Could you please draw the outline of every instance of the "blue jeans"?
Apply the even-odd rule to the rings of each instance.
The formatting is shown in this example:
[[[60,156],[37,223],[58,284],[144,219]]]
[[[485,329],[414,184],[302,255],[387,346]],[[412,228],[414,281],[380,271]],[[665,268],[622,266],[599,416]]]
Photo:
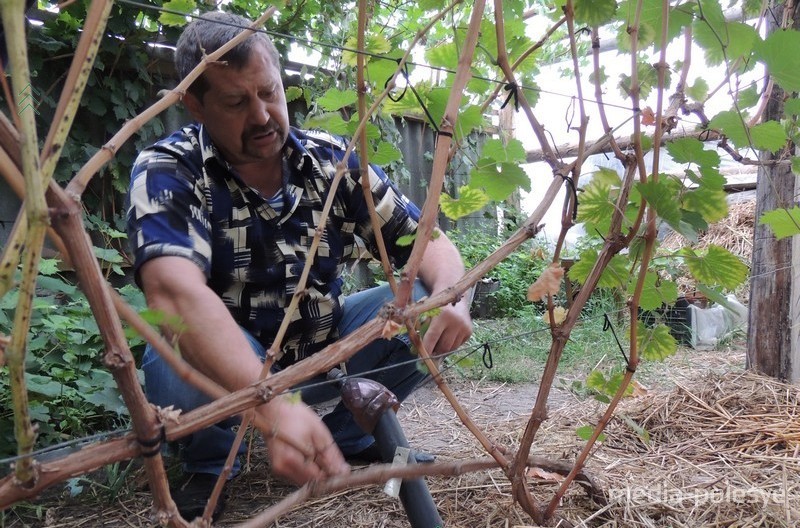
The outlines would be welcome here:
[[[388,340],[379,338],[355,354],[346,362],[347,374],[353,375],[386,367],[390,368],[363,376],[381,382],[402,402],[427,375],[419,371],[415,362],[407,362],[416,357],[410,350],[408,335],[400,335]],[[149,344],[144,353],[142,366],[145,376],[145,392],[150,402],[161,407],[173,406],[186,412],[208,403],[210,399],[205,394],[179,378]],[[181,456],[184,471],[220,474],[235,437],[232,427],[239,423],[239,417],[232,417],[181,439]],[[382,306],[394,298],[389,286],[380,286],[345,297],[343,315],[338,327],[341,336],[346,336],[374,318]],[[323,421],[330,430],[338,446],[346,456],[358,453],[373,443],[375,438],[364,433],[355,422],[350,412],[339,402],[331,412],[323,417]],[[326,379],[324,373],[306,381],[299,388],[304,402],[312,405],[332,400],[339,397],[338,389],[332,384],[315,385]],[[265,347],[246,331],[242,330],[250,342],[254,352],[264,361]],[[418,280],[413,291],[415,301],[428,293]],[[233,476],[240,471],[238,459],[232,471]],[[245,450],[244,444],[239,451],[240,456]]]

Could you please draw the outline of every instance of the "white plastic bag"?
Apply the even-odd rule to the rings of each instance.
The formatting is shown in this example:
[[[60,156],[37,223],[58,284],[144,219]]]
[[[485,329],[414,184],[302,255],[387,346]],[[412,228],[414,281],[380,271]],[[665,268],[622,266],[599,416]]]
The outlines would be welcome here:
[[[726,296],[728,307],[716,304],[708,308],[700,308],[694,305],[689,305],[691,316],[691,347],[700,350],[706,350],[715,348],[721,339],[736,329],[747,324],[748,314],[748,309],[737,300],[733,294]]]

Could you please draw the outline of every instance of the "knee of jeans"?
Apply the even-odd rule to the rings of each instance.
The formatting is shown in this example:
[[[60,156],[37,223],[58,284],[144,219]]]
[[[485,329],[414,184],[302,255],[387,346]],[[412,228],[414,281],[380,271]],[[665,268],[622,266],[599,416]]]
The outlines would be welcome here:
[[[413,290],[412,295],[414,301],[418,301],[421,299],[430,295],[430,292],[420,279],[416,279]]]
[[[142,366],[145,378],[144,391],[149,402],[163,408],[170,406],[186,412],[209,402],[210,398],[180,377],[157,353],[151,351],[151,356],[144,359]]]

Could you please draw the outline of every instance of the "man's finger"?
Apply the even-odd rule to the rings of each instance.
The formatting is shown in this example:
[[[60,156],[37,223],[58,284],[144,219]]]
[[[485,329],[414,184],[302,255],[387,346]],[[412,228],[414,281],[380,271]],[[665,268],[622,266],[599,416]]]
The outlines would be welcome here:
[[[350,473],[350,467],[345,460],[341,452],[336,444],[331,442],[318,452],[315,462],[326,475],[331,476]]]
[[[323,477],[323,472],[312,457],[308,457],[300,451],[293,447],[283,443],[274,442],[270,447],[273,453],[272,460],[274,472],[296,485],[302,485],[309,481]]]
[[[429,354],[433,354],[439,341],[443,331],[442,327],[435,318],[431,323],[427,331],[423,337],[423,345]]]

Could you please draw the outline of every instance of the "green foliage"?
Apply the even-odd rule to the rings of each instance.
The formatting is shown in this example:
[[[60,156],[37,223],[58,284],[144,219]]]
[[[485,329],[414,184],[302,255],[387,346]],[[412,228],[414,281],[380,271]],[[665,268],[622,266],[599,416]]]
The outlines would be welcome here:
[[[528,288],[548,265],[547,259],[535,258],[530,254],[533,247],[540,247],[541,241],[534,240],[524,244],[495,267],[486,277],[500,281],[500,288],[490,296],[495,317],[509,317],[517,315],[521,311],[530,310],[531,306],[526,297]],[[478,229],[465,229],[461,231],[449,233],[449,237],[459,249],[467,267],[471,268],[482,261],[500,246],[504,239],[493,233]]]
[[[663,278],[657,273],[653,271],[649,271],[646,275],[644,284],[640,298],[639,307],[644,311],[654,310],[664,305],[671,305],[678,299],[678,288],[676,283],[670,280]],[[634,282],[628,283],[628,295],[634,294]]]
[[[662,2],[658,0],[642,0],[637,44],[640,50],[654,44],[656,49],[660,49],[660,41],[662,21]],[[675,39],[684,27],[692,23],[692,2],[688,3],[680,3],[671,7],[669,11],[667,39],[668,43]],[[620,2],[618,14],[619,13],[622,19],[617,35],[618,48],[623,51],[630,52],[630,42],[631,38],[627,29],[633,24],[637,1],[626,1]]]
[[[591,25],[602,25],[612,20],[617,10],[617,2],[614,0],[575,0],[574,5],[576,23]]]
[[[796,205],[790,209],[786,208],[780,208],[764,213],[759,220],[759,224],[764,224],[769,226],[778,240],[795,235],[800,234],[800,208]]]
[[[765,63],[772,78],[783,88],[788,92],[800,91],[800,56],[795,53],[787,53],[787,50],[796,50],[800,44],[800,33],[796,29],[772,32],[765,40],[756,42],[755,49],[758,58]]]
[[[459,196],[456,200],[445,193],[441,195],[440,205],[442,210],[448,218],[454,219],[458,219],[480,210],[489,203],[490,197],[482,190],[464,186],[459,189]]]
[[[317,103],[323,110],[330,111],[338,110],[345,106],[351,105],[355,103],[357,99],[357,95],[354,90],[344,91],[334,88],[330,88],[324,95],[317,99]]]
[[[753,126],[750,131],[754,147],[760,150],[775,152],[783,148],[786,144],[788,138],[781,124],[775,121],[769,121]]]
[[[510,141],[505,145],[499,139],[489,139],[482,149],[482,156],[472,169],[469,188],[482,190],[492,200],[499,202],[503,201],[513,192],[519,188],[529,192],[531,188],[529,175],[518,165],[525,162],[525,151],[521,142],[515,139]]]
[[[695,101],[701,101],[705,100],[708,94],[709,87],[707,82],[703,78],[698,78],[691,86],[686,89],[686,93],[689,97]]]
[[[711,244],[705,251],[697,251],[687,248],[680,250],[679,254],[684,257],[684,261],[697,282],[706,285],[714,286],[718,285],[724,288],[731,290],[742,284],[748,275],[748,267],[737,257],[724,248]]]
[[[592,437],[595,427],[590,425],[585,425],[576,429],[576,434],[581,440],[588,441]],[[604,433],[599,433],[597,440],[599,442],[603,442],[608,436]]]
[[[647,360],[663,360],[672,355],[677,351],[677,342],[671,334],[668,325],[660,324],[650,327],[639,321],[637,328],[637,345],[641,357]]]
[[[169,0],[163,4],[163,8],[170,11],[165,11],[160,14],[158,19],[160,23],[166,26],[170,26],[183,27],[187,22],[187,18],[185,15],[177,13],[193,13],[196,7],[196,2],[193,0]]]
[[[714,116],[709,123],[708,128],[720,131],[724,135],[738,147],[745,147],[749,145],[748,132],[748,128],[745,123],[743,118],[739,113],[734,110],[725,110]]]
[[[41,267],[27,347],[26,380],[29,389],[30,411],[38,431],[37,449],[70,439],[95,433],[123,428],[128,424],[128,415],[113,378],[102,362],[104,347],[97,325],[86,300],[71,280],[58,270],[58,262],[44,258]],[[0,368],[0,457],[15,455],[15,446],[11,399],[7,367]],[[15,289],[0,300],[0,333],[9,335],[18,293]],[[137,309],[144,309],[144,298],[135,286],[125,286],[119,290],[124,299]],[[142,353],[144,344],[141,338],[132,333],[128,335],[130,346],[137,357]]]
[[[637,65],[637,72],[639,95],[643,98],[647,98],[651,91],[658,87],[658,73],[655,67],[651,64],[647,62],[639,62]],[[618,86],[623,96],[628,97],[632,92],[632,87],[633,77],[626,74],[621,74]],[[668,70],[665,76],[665,87],[669,87],[670,83],[670,75]]]
[[[598,282],[598,287],[603,288],[618,288],[624,286],[631,277],[628,260],[623,255],[614,255],[602,273]],[[569,272],[571,279],[579,283],[584,284],[599,257],[598,251],[593,248],[588,248],[580,253],[578,260],[570,269]]]
[[[619,369],[608,377],[598,370],[594,370],[590,372],[585,381],[586,387],[595,393],[595,399],[607,404],[620,388],[622,384],[625,373],[624,369]],[[630,395],[633,391],[633,387],[629,385],[625,391],[625,395]]]

